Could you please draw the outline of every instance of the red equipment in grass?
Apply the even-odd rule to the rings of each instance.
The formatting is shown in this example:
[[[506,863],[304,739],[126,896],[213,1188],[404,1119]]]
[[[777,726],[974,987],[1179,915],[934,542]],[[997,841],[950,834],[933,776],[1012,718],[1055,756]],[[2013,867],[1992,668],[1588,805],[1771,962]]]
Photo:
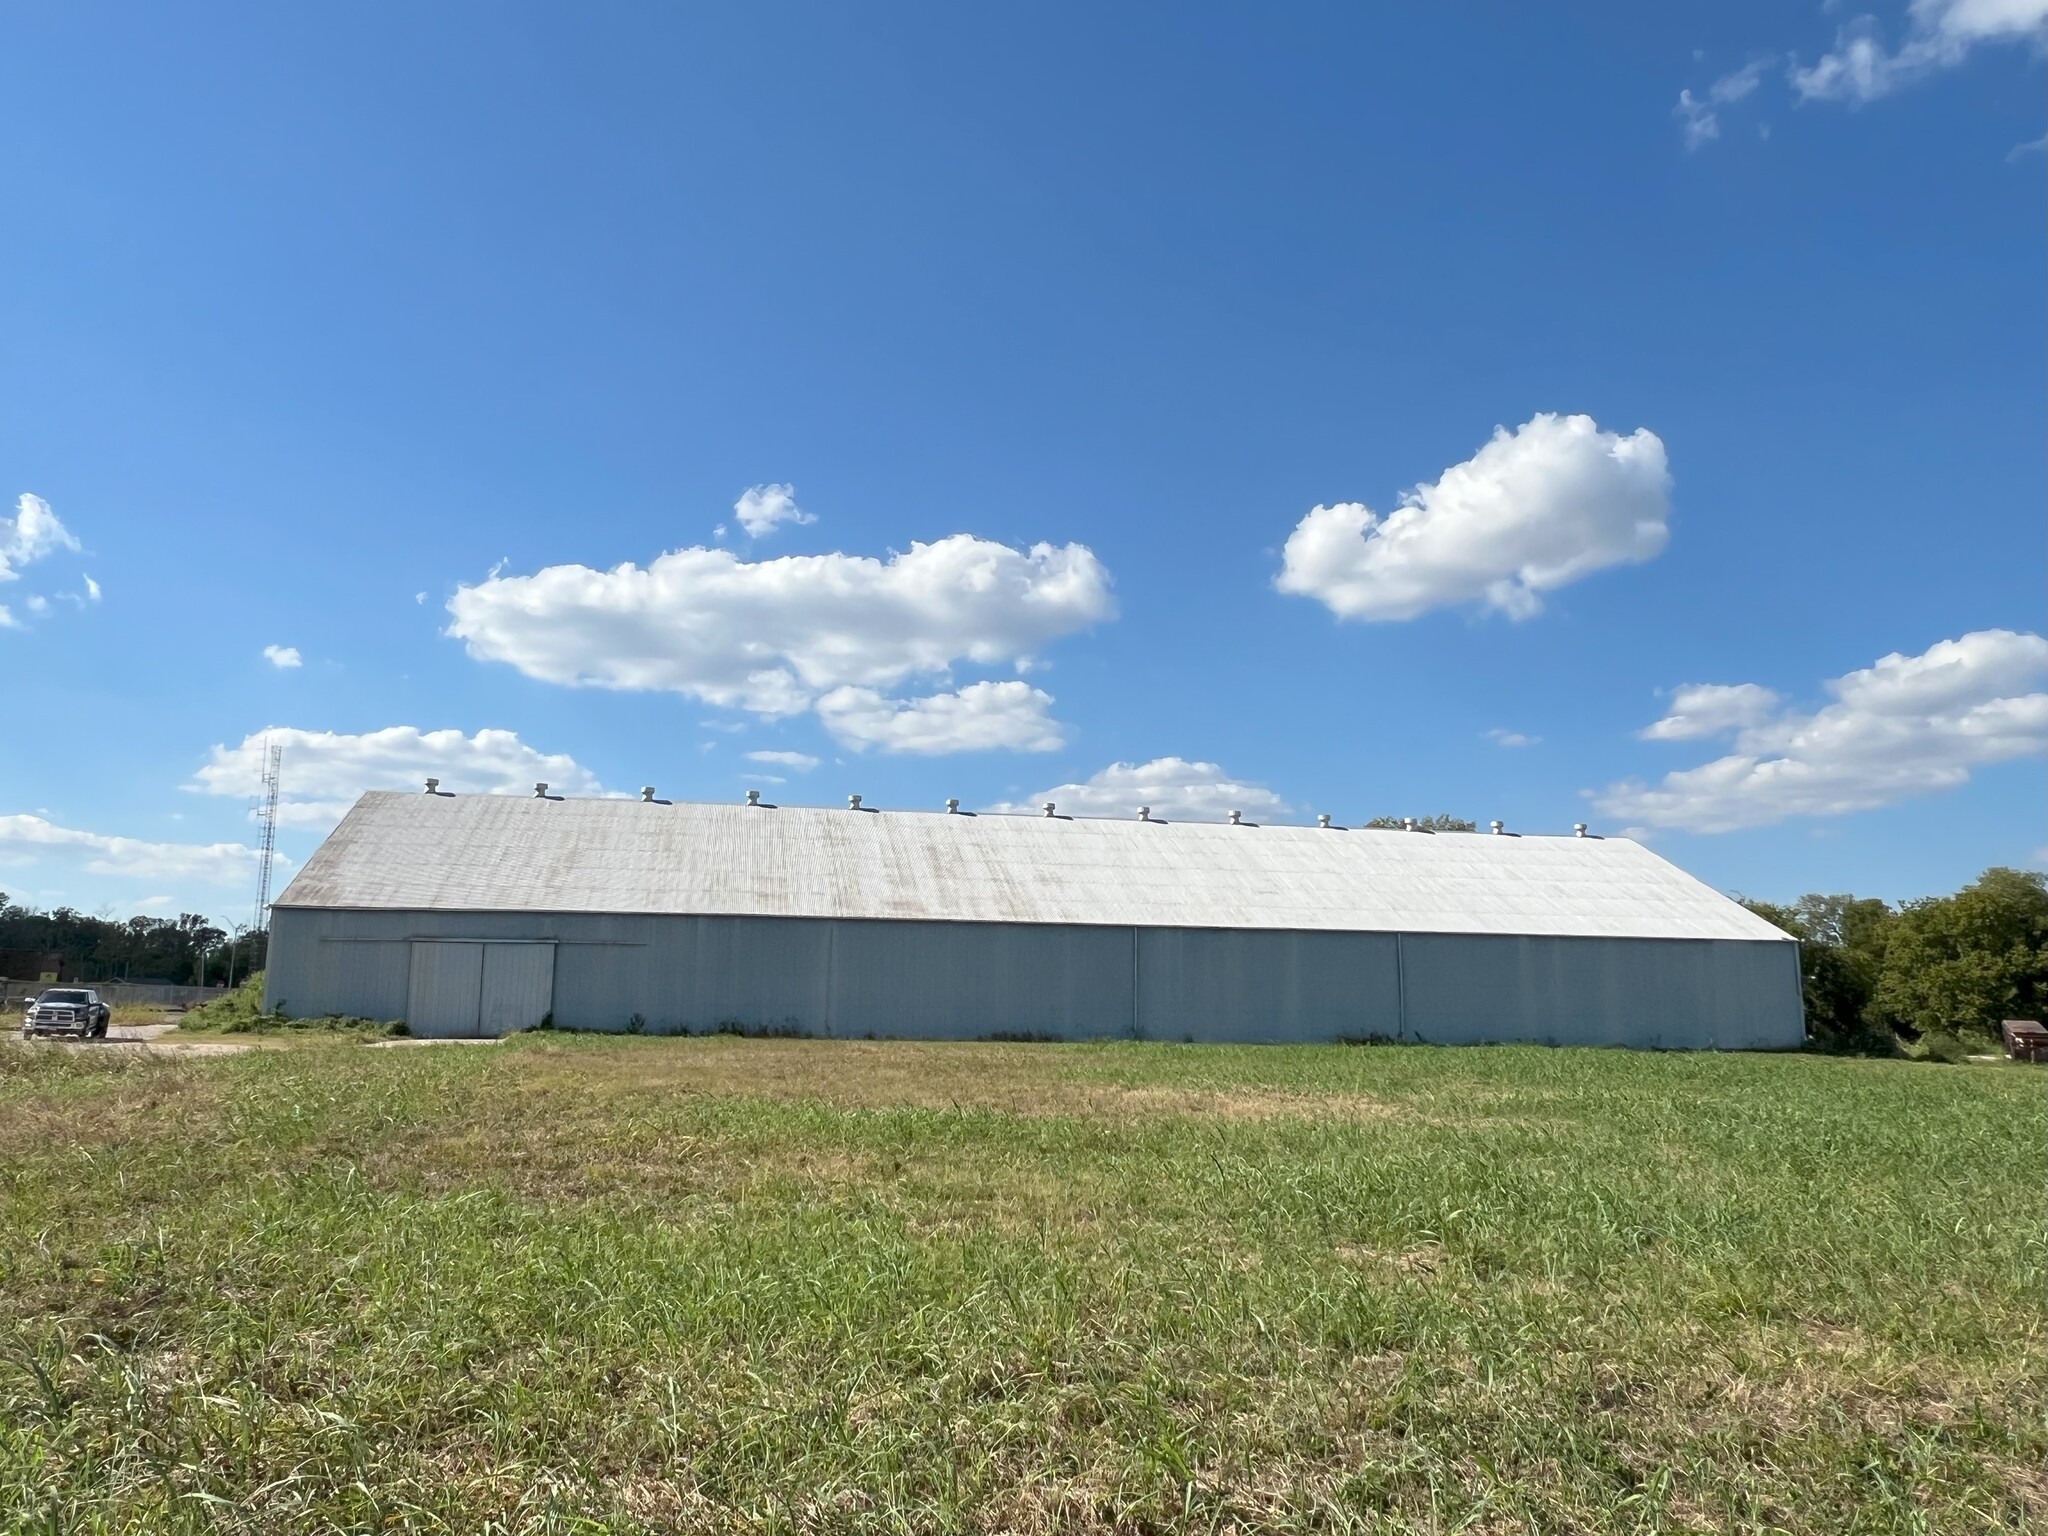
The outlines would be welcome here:
[[[2005,1020],[2001,1026],[2005,1052],[2010,1059],[2022,1061],[2035,1061],[2048,1060],[2048,1028],[2034,1020]]]

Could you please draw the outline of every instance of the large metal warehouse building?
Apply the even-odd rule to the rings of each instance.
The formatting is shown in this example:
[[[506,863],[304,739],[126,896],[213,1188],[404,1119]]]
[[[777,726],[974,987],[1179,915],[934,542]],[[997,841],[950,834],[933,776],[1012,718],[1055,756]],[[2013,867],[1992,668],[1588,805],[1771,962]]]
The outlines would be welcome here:
[[[1527,1041],[1674,1048],[1793,1048],[1804,1040],[1796,942],[1637,844],[1626,840],[1178,822],[376,792],[363,796],[273,906],[266,1000],[296,1016],[336,1014],[405,1021],[418,1036],[493,1035],[543,1022],[584,1030],[767,1031],[850,1037],[1328,1041],[1377,1037],[1436,1042]]]

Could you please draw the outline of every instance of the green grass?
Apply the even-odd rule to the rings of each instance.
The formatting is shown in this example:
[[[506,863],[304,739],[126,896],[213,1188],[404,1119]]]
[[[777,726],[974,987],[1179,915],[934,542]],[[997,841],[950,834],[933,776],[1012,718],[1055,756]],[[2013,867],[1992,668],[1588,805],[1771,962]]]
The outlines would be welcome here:
[[[2035,1071],[1850,1060],[1499,1049],[957,1045],[549,1037],[478,1049],[309,1043],[212,1059],[0,1048],[0,1531],[403,1531],[1970,1531],[2040,1528],[2048,1512],[2041,1405],[2048,1080]]]
[[[394,1037],[408,1033],[402,1024],[342,1016],[292,1017],[285,1015],[263,1011],[263,973],[259,971],[231,990],[182,1014],[177,1020],[179,1036],[244,1035],[296,1035],[309,1032],[351,1036]]]

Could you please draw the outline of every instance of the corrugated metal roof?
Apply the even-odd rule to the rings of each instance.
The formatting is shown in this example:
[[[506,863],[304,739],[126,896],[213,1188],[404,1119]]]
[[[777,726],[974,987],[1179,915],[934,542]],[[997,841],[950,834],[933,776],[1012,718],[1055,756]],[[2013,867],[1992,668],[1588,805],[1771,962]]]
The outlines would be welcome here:
[[[1174,927],[1772,940],[1786,935],[1634,842],[1618,839],[1535,837],[867,811],[370,792],[362,797],[276,902],[286,908],[699,914]]]

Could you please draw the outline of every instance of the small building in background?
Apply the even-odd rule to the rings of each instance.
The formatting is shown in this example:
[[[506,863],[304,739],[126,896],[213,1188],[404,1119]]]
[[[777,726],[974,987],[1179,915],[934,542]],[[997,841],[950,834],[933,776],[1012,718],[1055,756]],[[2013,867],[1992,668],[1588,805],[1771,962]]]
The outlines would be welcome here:
[[[0,949],[0,980],[43,985],[53,985],[74,979],[72,970],[60,952],[23,949]]]
[[[1516,1041],[1671,1048],[1788,1049],[1804,1043],[1798,948],[1790,937],[1638,844],[1623,839],[1059,817],[833,809],[546,797],[378,793],[364,795],[272,906],[266,1004],[298,1016],[336,1014],[405,1021],[419,1036],[494,1035],[543,1023],[584,1030],[767,1032],[841,1037],[1099,1039],[1288,1042],[1382,1039],[1454,1043]]]

